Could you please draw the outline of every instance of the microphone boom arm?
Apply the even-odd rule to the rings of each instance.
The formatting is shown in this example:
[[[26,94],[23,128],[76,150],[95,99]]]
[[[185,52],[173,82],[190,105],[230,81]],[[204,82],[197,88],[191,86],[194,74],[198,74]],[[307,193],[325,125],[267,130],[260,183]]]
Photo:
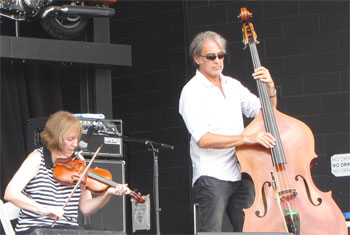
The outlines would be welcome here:
[[[123,140],[126,142],[141,143],[141,144],[150,145],[154,147],[161,148],[163,149],[174,150],[174,146],[162,143],[160,143],[153,141],[145,139],[139,139],[126,136],[123,136]]]

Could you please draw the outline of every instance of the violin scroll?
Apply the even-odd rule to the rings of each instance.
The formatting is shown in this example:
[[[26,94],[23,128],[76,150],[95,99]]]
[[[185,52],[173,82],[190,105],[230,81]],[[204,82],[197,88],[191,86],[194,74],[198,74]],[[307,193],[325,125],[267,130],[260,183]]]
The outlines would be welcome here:
[[[145,196],[141,196],[140,194],[133,191],[130,191],[129,196],[130,194],[130,198],[131,197],[139,203],[144,203],[146,200]]]

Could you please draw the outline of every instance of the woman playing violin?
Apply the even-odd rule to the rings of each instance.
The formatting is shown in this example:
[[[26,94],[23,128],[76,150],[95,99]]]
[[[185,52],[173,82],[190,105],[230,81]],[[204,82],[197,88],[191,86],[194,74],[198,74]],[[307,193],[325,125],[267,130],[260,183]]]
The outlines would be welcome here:
[[[70,186],[64,185],[57,181],[53,174],[53,166],[56,161],[70,158],[75,152],[80,137],[82,133],[82,127],[79,120],[70,113],[65,111],[58,111],[51,116],[47,122],[44,130],[41,134],[41,139],[44,145],[44,147],[35,150],[29,154],[9,183],[5,192],[4,198],[21,208],[17,224],[15,229],[17,233],[25,234],[29,233],[38,227],[51,227],[55,222],[55,228],[82,229],[77,223],[78,207],[84,216],[91,215],[105,206],[113,195],[121,195],[128,194],[130,191],[126,184],[119,184],[115,187],[109,187],[106,192],[96,197],[92,197],[91,192],[87,190],[83,184],[78,187],[65,207],[64,206],[75,185]]]

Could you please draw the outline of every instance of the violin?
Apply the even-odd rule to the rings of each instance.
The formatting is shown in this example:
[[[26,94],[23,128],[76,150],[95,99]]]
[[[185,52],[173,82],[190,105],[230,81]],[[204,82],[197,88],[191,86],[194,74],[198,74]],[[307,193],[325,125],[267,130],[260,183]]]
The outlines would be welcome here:
[[[83,174],[87,166],[86,167],[85,161],[80,159],[76,156],[72,155],[69,159],[57,159],[54,165],[53,174],[55,179],[62,184],[67,185],[75,185],[79,180]],[[85,185],[88,190],[94,193],[100,194],[105,192],[109,187],[114,187],[119,184],[113,181],[112,180],[112,174],[108,170],[101,168],[96,167],[93,169],[90,168],[83,178],[80,183]],[[131,190],[128,195],[140,203],[144,203],[146,199],[142,196],[135,192]]]

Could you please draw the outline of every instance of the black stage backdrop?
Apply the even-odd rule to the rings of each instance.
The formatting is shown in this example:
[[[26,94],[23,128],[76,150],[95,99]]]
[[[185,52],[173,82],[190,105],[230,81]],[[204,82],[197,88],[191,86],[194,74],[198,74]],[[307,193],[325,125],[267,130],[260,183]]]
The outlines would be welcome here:
[[[19,62],[2,61],[1,66],[1,159],[1,199],[7,184],[26,156],[26,123],[29,118],[47,116],[58,110],[62,109],[62,101],[59,69],[55,66],[51,65],[27,64]]]
[[[349,211],[349,177],[334,177],[331,172],[330,158],[334,153],[349,153],[349,1],[248,1],[139,1],[119,0],[117,14],[111,20],[111,43],[132,45],[133,68],[112,68],[113,118],[122,119],[124,132],[132,137],[145,138],[174,145],[176,150],[161,153],[160,161],[161,229],[162,233],[184,234],[192,233],[192,205],[190,188],[191,178],[187,131],[178,112],[178,100],[182,86],[194,75],[187,50],[190,42],[195,33],[209,29],[219,32],[229,40],[229,53],[225,65],[225,73],[241,79],[242,83],[255,90],[254,81],[249,79],[251,72],[251,61],[248,51],[242,51],[241,23],[236,18],[241,6],[247,6],[254,15],[253,21],[261,43],[258,47],[262,61],[272,72],[278,89],[278,110],[304,121],[314,131],[317,157],[316,165],[311,169],[314,181],[321,191],[331,190],[333,197],[343,211]],[[79,99],[79,80],[70,78],[85,77],[78,69],[68,77],[67,67],[57,64],[53,65],[18,61],[1,61],[1,156],[0,161],[1,177],[0,188],[2,197],[7,183],[26,156],[25,147],[25,127],[27,119],[48,115],[60,109],[65,109],[72,112],[80,112]],[[152,193],[152,157],[150,152],[135,144],[128,151],[129,184],[144,194]],[[48,38],[37,22],[26,24],[21,22],[21,36]],[[3,30],[6,19],[2,19],[1,35],[14,35],[14,24]],[[152,230],[139,233],[155,234],[154,221],[152,220]]]

